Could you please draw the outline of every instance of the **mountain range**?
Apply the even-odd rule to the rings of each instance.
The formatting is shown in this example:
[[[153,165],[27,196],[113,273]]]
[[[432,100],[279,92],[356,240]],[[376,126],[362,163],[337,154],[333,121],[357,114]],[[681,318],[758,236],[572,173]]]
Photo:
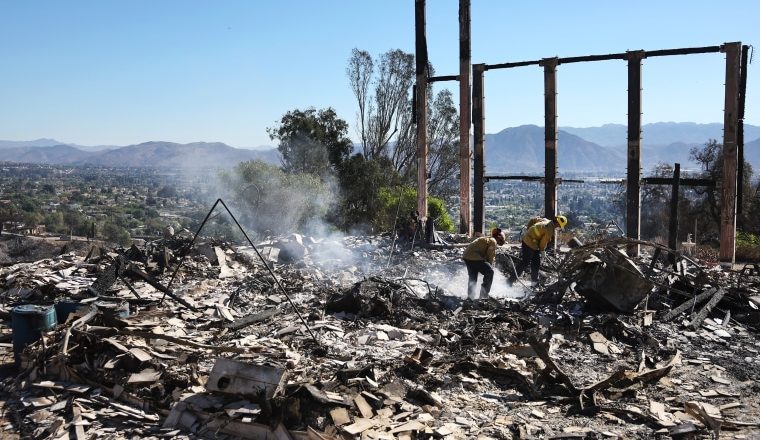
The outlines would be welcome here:
[[[624,173],[627,165],[627,126],[619,124],[608,124],[598,127],[579,128],[571,127],[559,127],[557,135],[559,172],[581,172],[606,173],[620,175]],[[641,156],[642,168],[645,174],[659,163],[681,163],[684,170],[697,169],[697,164],[690,160],[690,150],[695,147],[700,148],[712,138],[722,142],[723,124],[707,124],[664,122],[643,125],[642,130],[642,147]],[[487,174],[510,173],[542,173],[544,169],[544,128],[533,125],[525,125],[506,129],[494,134],[485,134],[485,150]],[[756,169],[760,169],[760,126],[745,125],[745,159]]]
[[[49,164],[86,165],[142,167],[229,168],[242,161],[257,159],[274,164],[280,164],[280,156],[275,148],[255,149],[235,148],[220,142],[198,142],[186,144],[156,141],[126,146],[81,146],[44,138],[31,141],[0,141],[0,161]],[[599,127],[561,127],[558,131],[558,165],[560,173],[588,172],[620,175],[625,172],[627,152],[627,126],[619,124],[606,124]],[[690,148],[703,146],[710,139],[722,140],[722,123],[708,124],[661,122],[642,126],[642,167],[645,173],[661,162],[671,164],[679,161],[684,169],[696,169],[697,165],[689,161]],[[508,128],[485,136],[485,150],[487,174],[510,173],[540,174],[544,168],[544,129],[534,124]],[[760,126],[745,125],[745,159],[756,169],[760,169]]]
[[[280,157],[276,149],[256,150],[235,148],[223,143],[198,142],[186,144],[153,141],[122,147],[113,147],[106,149],[86,150],[51,140],[43,139],[39,140],[15,143],[11,141],[0,141],[0,161],[46,164],[89,165],[120,167],[161,167],[184,168],[230,168],[240,162],[257,159],[270,163],[280,164]]]

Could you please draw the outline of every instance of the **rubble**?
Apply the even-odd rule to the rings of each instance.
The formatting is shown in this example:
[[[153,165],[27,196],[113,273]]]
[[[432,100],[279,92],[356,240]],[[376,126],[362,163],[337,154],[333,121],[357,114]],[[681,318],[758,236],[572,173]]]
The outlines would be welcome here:
[[[747,439],[760,435],[758,310],[760,285],[752,272],[730,272],[682,257],[676,268],[656,256],[669,250],[642,242],[659,251],[633,260],[622,253],[629,241],[620,239],[581,245],[555,256],[556,264],[545,267],[543,284],[517,288],[481,301],[467,300],[460,246],[413,247],[387,236],[320,239],[295,235],[239,246],[178,232],[139,248],[91,252],[87,257],[71,253],[37,261],[12,264],[0,269],[0,285],[4,299],[0,327],[6,365],[13,365],[10,314],[16,304],[76,304],[64,319],[20,352],[19,369],[2,380],[3,432],[26,438],[247,438],[253,439],[532,438],[709,438],[716,435]]]

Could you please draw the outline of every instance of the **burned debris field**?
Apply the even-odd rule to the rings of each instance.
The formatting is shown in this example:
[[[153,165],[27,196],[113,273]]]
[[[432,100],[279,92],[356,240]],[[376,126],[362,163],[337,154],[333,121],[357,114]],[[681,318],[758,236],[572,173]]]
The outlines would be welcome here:
[[[760,439],[760,125],[751,75],[760,3],[743,0],[726,5],[682,0],[608,5],[575,2],[428,2],[256,2],[146,1],[126,2],[6,2],[0,15],[0,40],[4,41],[0,115],[0,439],[449,440]]]
[[[4,301],[2,328],[4,373],[2,388],[4,436],[23,438],[271,438],[283,439],[502,438],[756,438],[760,433],[758,312],[760,280],[758,271],[731,272],[683,256],[671,265],[666,248],[641,241],[641,257],[630,259],[622,252],[632,241],[620,238],[591,243],[555,254],[541,269],[546,276],[537,286],[521,282],[510,290],[498,277],[490,298],[466,300],[461,236],[445,236],[450,244],[422,245],[381,236],[349,236],[321,239],[293,234],[255,243],[251,246],[225,242],[186,231],[130,248],[92,246],[73,250],[53,248],[45,259],[7,261],[0,270]],[[507,271],[517,250],[501,248],[496,263]],[[3,237],[3,245],[20,238]]]

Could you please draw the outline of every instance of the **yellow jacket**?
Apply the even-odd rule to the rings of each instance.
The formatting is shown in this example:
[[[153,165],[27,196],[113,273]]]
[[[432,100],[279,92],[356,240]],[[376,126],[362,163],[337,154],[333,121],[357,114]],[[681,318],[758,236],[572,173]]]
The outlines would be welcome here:
[[[523,236],[522,240],[526,245],[535,250],[541,251],[545,250],[549,242],[550,242],[554,235],[555,226],[553,221],[548,219],[544,219],[529,227]]]
[[[463,259],[471,261],[487,261],[492,264],[495,262],[496,249],[498,246],[496,239],[489,237],[479,237],[468,245],[463,254]]]

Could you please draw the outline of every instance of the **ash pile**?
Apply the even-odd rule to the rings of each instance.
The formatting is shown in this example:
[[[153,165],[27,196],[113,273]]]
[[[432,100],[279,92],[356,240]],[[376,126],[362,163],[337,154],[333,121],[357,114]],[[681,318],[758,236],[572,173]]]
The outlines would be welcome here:
[[[103,438],[386,439],[443,438],[453,439],[758,438],[760,431],[759,367],[760,273],[755,265],[728,272],[652,244],[619,239],[587,244],[546,259],[540,284],[519,283],[511,290],[497,277],[492,298],[466,300],[466,275],[461,245],[413,246],[384,236],[319,239],[294,234],[244,246],[181,234],[127,249],[92,249],[86,256],[69,253],[37,261],[8,265],[0,269],[0,288],[4,295],[0,327],[6,376],[2,383],[2,434],[10,438]],[[635,243],[645,249],[640,258],[630,259],[623,251]],[[498,256],[506,272],[517,256],[508,251]]]

